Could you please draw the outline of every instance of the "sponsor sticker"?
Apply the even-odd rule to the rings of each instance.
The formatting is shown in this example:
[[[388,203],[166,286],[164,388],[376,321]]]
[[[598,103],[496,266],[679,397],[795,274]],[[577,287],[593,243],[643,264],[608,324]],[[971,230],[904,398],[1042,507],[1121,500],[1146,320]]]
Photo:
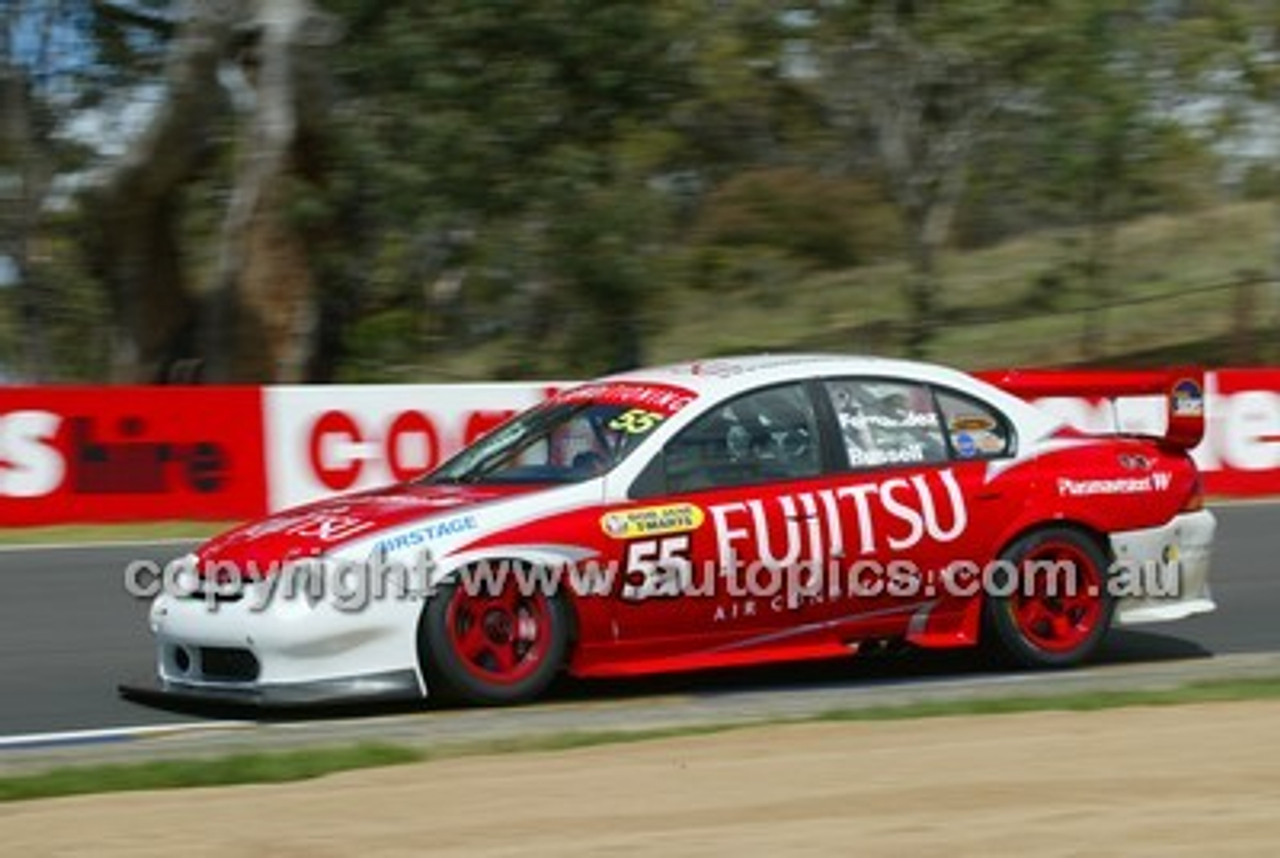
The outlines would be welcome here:
[[[1083,497],[1087,496],[1139,494],[1165,491],[1172,485],[1172,473],[1158,471],[1143,477],[1129,477],[1079,480],[1064,478],[1057,479],[1059,495],[1066,497]]]
[[[613,511],[601,516],[601,526],[604,533],[613,539],[629,539],[639,537],[681,533],[695,530],[703,524],[705,516],[701,508],[688,503],[666,505]]]
[[[312,514],[287,529],[287,533],[295,536],[315,538],[323,542],[334,542],[343,541],[375,526],[375,522],[349,515],[342,514],[338,509],[331,512],[324,512]]]
[[[766,569],[820,568],[827,559],[843,557],[873,557],[885,552],[906,552],[923,543],[937,545],[954,542],[964,536],[970,520],[964,494],[952,468],[874,481],[859,481],[815,491],[780,493],[708,505],[707,511],[717,546],[719,569],[734,569],[739,559],[760,563]]]
[[[620,381],[587,384],[558,394],[555,401],[571,403],[583,402],[623,406],[662,417],[672,416],[694,400],[695,395],[692,391],[673,385]]]
[[[462,534],[477,529],[479,523],[473,514],[425,524],[403,533],[379,541],[374,549],[384,557],[392,551],[424,545],[441,538]]]
[[[1149,470],[1152,465],[1151,461],[1147,456],[1140,454],[1126,454],[1118,455],[1118,461],[1121,466],[1127,470]]]
[[[979,451],[984,454],[999,454],[1004,452],[1006,448],[1006,440],[996,433],[985,431],[973,432],[976,445]]]
[[[955,432],[965,432],[988,431],[996,428],[995,421],[990,417],[982,415],[958,415],[949,420],[950,429]]]
[[[1192,379],[1182,379],[1175,384],[1171,392],[1171,409],[1174,417],[1202,417],[1204,413],[1204,400],[1203,391],[1200,385]]]

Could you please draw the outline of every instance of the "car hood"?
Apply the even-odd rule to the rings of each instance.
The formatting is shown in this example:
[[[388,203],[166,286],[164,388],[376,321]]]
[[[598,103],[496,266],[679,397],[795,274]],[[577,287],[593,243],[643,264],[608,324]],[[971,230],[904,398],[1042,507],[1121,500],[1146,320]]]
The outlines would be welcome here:
[[[472,486],[450,485],[399,485],[384,489],[336,497],[287,510],[238,527],[208,540],[195,551],[200,570],[208,571],[215,565],[234,566],[239,575],[252,578],[269,576],[287,561],[325,555],[420,525],[439,535],[454,535],[477,529],[476,509],[556,489],[526,485]]]

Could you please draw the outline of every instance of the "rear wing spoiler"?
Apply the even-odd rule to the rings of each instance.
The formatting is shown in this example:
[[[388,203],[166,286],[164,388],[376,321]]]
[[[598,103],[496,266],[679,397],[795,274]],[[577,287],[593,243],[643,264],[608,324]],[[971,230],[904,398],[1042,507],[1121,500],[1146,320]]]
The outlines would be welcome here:
[[[1162,396],[1166,402],[1167,422],[1161,440],[1183,449],[1192,449],[1200,443],[1205,429],[1204,373],[1199,367],[1167,370],[997,370],[974,373],[977,377],[1023,399],[1031,400],[1043,397],[1082,397],[1115,400],[1128,397]]]

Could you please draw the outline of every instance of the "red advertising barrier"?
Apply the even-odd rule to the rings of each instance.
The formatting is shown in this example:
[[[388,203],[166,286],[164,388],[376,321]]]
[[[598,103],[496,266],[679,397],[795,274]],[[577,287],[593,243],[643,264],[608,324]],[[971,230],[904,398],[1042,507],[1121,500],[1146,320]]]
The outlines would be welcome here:
[[[1206,491],[1211,495],[1230,497],[1253,497],[1280,494],[1280,369],[1238,369],[1213,372],[1207,375],[1206,396],[1207,435],[1205,440],[1195,451],[1197,462],[1205,474]]]
[[[236,388],[0,388],[0,527],[38,524],[186,519],[240,520],[330,494],[373,487],[428,469],[513,411],[525,408],[546,397],[552,388],[542,384],[436,385]],[[1210,494],[1222,497],[1280,495],[1280,368],[1222,370],[1206,373],[1204,384],[1205,439],[1193,450]],[[1073,425],[1092,431],[1165,433],[1169,402],[1162,396],[1109,400],[1088,394],[1090,373],[1080,372],[1080,396],[1060,387],[1037,402]]]
[[[232,520],[257,516],[267,512],[262,395],[260,388],[149,388],[145,387],[69,388],[0,388],[0,526],[181,519]]]
[[[1254,497],[1280,494],[1280,369],[1222,369],[1205,374],[1204,405],[1205,435],[1192,453],[1204,476],[1207,494],[1220,497]],[[1122,431],[1156,435],[1165,434],[1167,403],[1164,397],[1122,398],[1113,402],[1094,396],[1054,396],[1034,400],[1072,425],[1090,431]],[[1078,377],[1080,390],[1089,390],[1092,371],[1065,374]],[[1168,371],[1152,371],[1149,376],[1157,382],[1168,376]]]

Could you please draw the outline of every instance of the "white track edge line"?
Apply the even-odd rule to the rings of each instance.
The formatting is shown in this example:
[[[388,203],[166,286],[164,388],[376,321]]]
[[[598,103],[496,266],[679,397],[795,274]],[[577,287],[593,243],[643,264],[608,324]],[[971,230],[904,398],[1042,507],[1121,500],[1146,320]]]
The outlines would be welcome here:
[[[0,553],[29,552],[47,550],[84,550],[141,547],[151,546],[162,547],[195,544],[211,538],[207,536],[194,536],[185,538],[143,539],[131,540],[78,542],[70,543],[33,543],[0,545]]]
[[[201,731],[239,729],[254,726],[252,722],[242,721],[182,724],[140,725],[43,733],[14,734],[0,737],[0,750],[17,750],[27,747],[42,747],[124,740]]]

